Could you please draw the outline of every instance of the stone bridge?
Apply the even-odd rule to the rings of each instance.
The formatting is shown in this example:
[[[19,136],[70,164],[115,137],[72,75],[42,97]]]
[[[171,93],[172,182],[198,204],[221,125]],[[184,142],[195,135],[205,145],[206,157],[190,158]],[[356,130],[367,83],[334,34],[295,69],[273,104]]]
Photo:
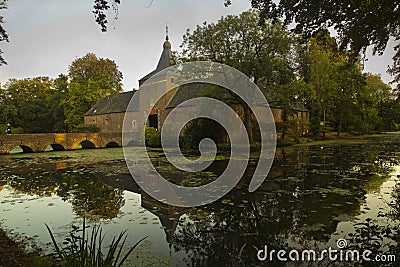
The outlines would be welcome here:
[[[18,147],[24,151],[22,152],[42,152],[50,150],[72,150],[80,148],[96,148],[115,147],[122,146],[122,135],[120,131],[119,133],[55,133],[33,134],[22,134],[0,135],[0,154],[9,154],[11,150]]]

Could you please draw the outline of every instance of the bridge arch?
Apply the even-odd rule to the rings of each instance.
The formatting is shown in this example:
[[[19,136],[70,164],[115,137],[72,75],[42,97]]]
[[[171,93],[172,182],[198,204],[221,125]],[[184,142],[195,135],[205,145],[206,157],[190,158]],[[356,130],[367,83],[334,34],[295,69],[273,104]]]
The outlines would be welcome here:
[[[116,142],[112,141],[106,144],[106,148],[111,148],[120,147],[120,145]]]
[[[97,147],[92,143],[93,142],[87,140],[83,140],[83,141],[79,143],[78,150],[79,148],[84,149],[93,149]]]
[[[52,143],[54,144],[49,144],[45,149],[46,153],[48,151],[65,151],[65,149],[63,145],[56,143]]]
[[[11,154],[26,153],[32,153],[34,152],[33,149],[28,146],[24,145],[20,145],[16,146],[12,148],[11,148],[9,153]]]

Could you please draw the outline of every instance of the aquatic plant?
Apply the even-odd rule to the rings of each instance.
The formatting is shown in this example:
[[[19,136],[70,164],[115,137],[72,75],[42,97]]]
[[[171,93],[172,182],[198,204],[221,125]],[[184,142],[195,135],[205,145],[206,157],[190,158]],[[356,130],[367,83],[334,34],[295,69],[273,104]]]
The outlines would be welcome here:
[[[147,236],[141,239],[134,244],[122,258],[122,251],[127,238],[126,230],[122,231],[118,236],[113,238],[107,252],[103,252],[103,242],[105,237],[102,233],[102,229],[100,225],[94,225],[91,231],[90,237],[86,231],[86,220],[83,219],[82,236],[77,236],[71,232],[70,238],[66,238],[65,247],[60,247],[57,242],[49,226],[45,224],[50,235],[52,242],[61,261],[62,266],[75,267],[114,267],[122,265],[133,251]]]

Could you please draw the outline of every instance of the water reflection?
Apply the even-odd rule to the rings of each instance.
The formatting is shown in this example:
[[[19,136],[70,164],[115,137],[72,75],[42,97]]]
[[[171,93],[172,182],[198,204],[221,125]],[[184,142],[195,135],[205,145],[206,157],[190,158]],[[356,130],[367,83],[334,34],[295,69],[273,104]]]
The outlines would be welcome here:
[[[18,201],[20,193],[41,198],[55,196],[72,205],[72,212],[79,217],[86,217],[94,221],[105,220],[117,222],[126,215],[121,209],[134,209],[138,207],[126,207],[125,203],[124,192],[130,191],[140,195],[140,206],[157,217],[165,234],[164,242],[168,244],[169,251],[163,251],[164,254],[181,257],[186,265],[199,266],[248,266],[259,265],[256,255],[256,248],[260,248],[267,244],[272,249],[321,247],[328,242],[337,231],[339,222],[353,221],[361,212],[366,194],[379,191],[382,184],[391,178],[392,166],[399,166],[400,154],[399,149],[400,135],[391,135],[386,137],[379,137],[360,143],[345,145],[305,146],[301,147],[278,149],[275,161],[268,178],[258,190],[253,193],[248,193],[248,183],[257,162],[256,156],[249,164],[246,177],[240,182],[236,188],[223,198],[212,204],[192,209],[185,209],[160,203],[141,191],[130,175],[120,149],[97,150],[95,158],[81,152],[77,158],[71,156],[73,152],[58,152],[49,156],[39,154],[26,157],[9,156],[0,158],[0,186],[15,194],[14,200]],[[183,185],[196,185],[212,180],[224,170],[228,160],[221,157],[200,176],[183,176],[169,166],[165,159],[160,156],[160,151],[156,150],[152,152],[157,162],[157,166],[170,180]],[[391,215],[394,220],[400,220],[400,186],[398,185],[392,190]],[[51,221],[51,214],[43,211],[43,215]],[[380,207],[389,212],[389,207]]]
[[[53,195],[60,197],[63,201],[71,203],[74,213],[80,217],[86,217],[90,220],[113,219],[118,215],[120,208],[124,205],[123,190],[105,184],[101,181],[93,174],[93,170],[85,168],[80,168],[57,170],[48,170],[43,172],[39,171],[29,172],[24,168],[24,170],[16,174],[7,177],[5,181],[7,185],[11,188],[15,194],[25,194],[43,197],[49,197]]]

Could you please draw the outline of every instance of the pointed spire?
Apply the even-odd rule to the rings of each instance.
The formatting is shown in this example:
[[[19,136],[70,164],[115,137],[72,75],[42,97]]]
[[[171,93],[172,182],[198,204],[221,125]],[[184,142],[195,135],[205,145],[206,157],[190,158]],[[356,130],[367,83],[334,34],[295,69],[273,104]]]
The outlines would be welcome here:
[[[171,49],[171,45],[169,41],[169,31],[168,24],[166,21],[166,39],[163,45],[164,50],[167,50],[165,49],[169,50]]]
[[[163,44],[163,50],[161,56],[157,65],[156,69],[139,80],[139,86],[142,84],[149,78],[156,73],[162,70],[171,66],[172,53],[171,50],[171,44],[169,41],[169,29],[167,24],[166,27],[166,39],[164,43]]]
[[[166,21],[166,41],[170,40],[169,39],[169,33],[168,24]]]

